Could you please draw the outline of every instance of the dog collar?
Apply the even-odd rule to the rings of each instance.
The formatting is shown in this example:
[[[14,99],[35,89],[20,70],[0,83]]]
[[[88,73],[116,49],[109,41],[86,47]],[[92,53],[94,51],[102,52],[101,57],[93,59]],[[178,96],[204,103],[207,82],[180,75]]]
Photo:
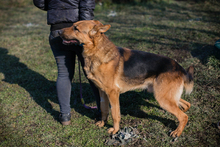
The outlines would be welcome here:
[[[81,43],[79,46],[83,47],[84,43]]]

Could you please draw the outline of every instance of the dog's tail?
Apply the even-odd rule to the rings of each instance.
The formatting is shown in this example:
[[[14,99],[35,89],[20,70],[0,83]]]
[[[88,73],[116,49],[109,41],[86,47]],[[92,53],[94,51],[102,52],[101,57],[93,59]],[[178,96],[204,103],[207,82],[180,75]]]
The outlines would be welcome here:
[[[193,79],[194,73],[194,68],[195,67],[191,66],[187,69],[187,73],[184,77],[184,86],[186,93],[186,94],[190,94],[192,92],[194,83]]]

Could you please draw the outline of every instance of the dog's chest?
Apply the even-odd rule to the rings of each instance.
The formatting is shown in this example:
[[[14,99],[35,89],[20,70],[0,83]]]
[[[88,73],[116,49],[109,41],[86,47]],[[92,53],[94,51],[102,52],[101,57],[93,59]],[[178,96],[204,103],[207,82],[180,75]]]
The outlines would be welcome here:
[[[87,75],[87,78],[91,80],[92,82],[93,80],[93,83],[99,87],[102,85],[100,81],[101,73],[99,70],[99,67],[101,63],[100,62],[97,58],[95,60],[94,57],[88,57],[86,58],[85,59],[85,64],[84,69]]]

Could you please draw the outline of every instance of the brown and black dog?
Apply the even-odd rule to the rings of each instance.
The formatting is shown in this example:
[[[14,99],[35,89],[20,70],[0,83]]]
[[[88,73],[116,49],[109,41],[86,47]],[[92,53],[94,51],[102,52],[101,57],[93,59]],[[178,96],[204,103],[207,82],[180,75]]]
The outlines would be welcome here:
[[[150,53],[140,51],[132,50],[125,48],[116,47],[104,34],[110,27],[110,25],[104,25],[98,21],[94,20],[85,20],[74,23],[71,27],[63,29],[60,34],[64,44],[82,44],[84,49],[82,53],[85,61],[85,65],[84,69],[86,72],[88,78],[94,82],[99,89],[101,100],[101,104],[102,120],[95,124],[101,127],[103,127],[108,118],[109,108],[109,101],[111,106],[111,110],[114,126],[107,131],[110,133],[115,134],[119,129],[119,125],[121,117],[120,114],[120,110],[119,95],[127,91],[137,89],[147,89],[148,91],[153,92],[156,99],[161,107],[176,116],[179,122],[179,126],[171,134],[172,137],[176,137],[180,136],[188,120],[188,116],[184,113],[190,108],[190,103],[182,99],[181,96],[185,87],[186,93],[190,94],[193,88],[193,77],[194,69],[191,65],[186,72],[176,61],[167,57]]]

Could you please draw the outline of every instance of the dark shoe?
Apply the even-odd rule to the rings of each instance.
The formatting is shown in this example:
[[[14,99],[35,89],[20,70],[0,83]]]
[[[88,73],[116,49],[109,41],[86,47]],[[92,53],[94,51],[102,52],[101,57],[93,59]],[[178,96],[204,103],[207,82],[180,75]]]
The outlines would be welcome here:
[[[61,114],[59,115],[59,119],[62,125],[69,125],[71,121],[70,122],[71,118],[71,113],[66,113],[68,114]]]
[[[99,110],[98,109],[95,113],[95,117],[96,121],[98,121],[102,120],[101,111]]]

